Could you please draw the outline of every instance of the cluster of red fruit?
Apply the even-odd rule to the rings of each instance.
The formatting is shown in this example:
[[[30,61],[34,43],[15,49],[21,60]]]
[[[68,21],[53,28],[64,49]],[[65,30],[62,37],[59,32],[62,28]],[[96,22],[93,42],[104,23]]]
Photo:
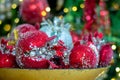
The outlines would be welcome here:
[[[90,34],[85,35],[84,34],[80,40],[75,42],[74,47],[71,51],[71,53],[69,57],[71,67],[74,68],[91,68],[104,67],[108,66],[110,62],[112,59],[113,55],[113,51],[111,47],[110,43],[105,43],[105,41],[101,39],[103,39],[103,34],[101,33],[95,32],[94,34],[88,33]]]
[[[11,45],[9,44],[11,40],[15,40],[14,37],[16,34],[15,35],[13,31],[11,34],[10,39],[6,40],[5,39],[1,39],[0,48],[0,67],[5,68],[3,67],[7,67],[14,68],[12,67],[29,68],[69,68],[94,68],[107,66],[111,60],[113,55],[113,52],[110,45],[105,43],[102,43],[102,36],[100,33],[96,33],[93,35],[90,34],[86,36],[86,35],[80,40],[75,43],[73,48],[68,54],[68,61],[67,65],[65,59],[64,61],[65,56],[63,55],[66,50],[67,52],[67,49],[62,41],[57,41],[59,42],[55,45],[51,45],[50,42],[54,40],[55,36],[51,37],[48,37],[47,34],[39,30],[38,31],[38,26],[35,26],[27,24],[23,24],[21,25],[20,25],[13,30],[15,30],[17,31],[17,35],[18,39],[16,40],[14,45]]]

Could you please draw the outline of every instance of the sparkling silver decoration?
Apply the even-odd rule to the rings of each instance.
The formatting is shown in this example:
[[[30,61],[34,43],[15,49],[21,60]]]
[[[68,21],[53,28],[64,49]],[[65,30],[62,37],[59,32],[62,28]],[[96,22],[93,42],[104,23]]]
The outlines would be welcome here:
[[[89,47],[94,50],[95,53],[97,58],[98,63],[99,63],[99,52],[101,48],[102,45],[105,44],[105,40],[103,40],[93,36],[92,38],[93,44],[90,44]],[[96,65],[98,66],[98,64]]]
[[[27,53],[28,55],[29,53],[30,57],[34,56],[38,57],[39,56],[42,58],[44,58],[48,60],[52,57],[54,57],[52,56],[56,53],[52,50],[51,51],[51,46],[44,45],[46,46],[39,48],[35,46],[30,48],[32,48],[32,50]]]
[[[94,43],[98,50],[100,50],[101,46],[102,45],[106,43],[105,40],[104,40],[97,38],[93,37],[92,39]]]
[[[40,30],[46,33],[49,37],[53,36],[57,36],[56,37],[53,41],[52,43],[57,44],[57,43],[59,40],[63,41],[68,50],[71,50],[73,47],[72,38],[69,31],[70,29],[70,24],[67,23],[65,24],[63,19],[61,19],[57,17],[55,17],[53,21],[53,22],[49,20],[44,20],[41,24],[42,28]]]
[[[46,33],[49,37],[56,36],[56,38],[49,43],[52,47],[53,46],[57,45],[58,41],[60,41],[60,40],[64,42],[64,43],[63,47],[64,45],[67,49],[68,50],[64,51],[63,58],[65,59],[63,59],[66,65],[67,64],[69,63],[69,56],[70,52],[73,47],[73,43],[71,35],[69,29],[70,31],[70,24],[68,23],[65,24],[64,21],[64,19],[61,19],[57,17],[56,16],[53,20],[53,22],[49,20],[45,20],[41,23],[41,27],[42,26],[40,30]],[[55,54],[55,51],[53,51],[52,54]]]
[[[5,48],[6,46],[0,43],[0,49],[1,53],[4,53],[5,52]]]

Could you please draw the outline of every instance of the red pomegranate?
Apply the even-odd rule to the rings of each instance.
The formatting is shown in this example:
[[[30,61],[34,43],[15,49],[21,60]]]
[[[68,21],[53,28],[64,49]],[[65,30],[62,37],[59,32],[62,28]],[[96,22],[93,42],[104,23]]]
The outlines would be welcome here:
[[[97,66],[97,59],[96,55],[93,50],[89,47],[85,45],[80,45],[78,46],[77,44],[77,46],[73,48],[69,57],[70,66],[73,68],[96,68]]]

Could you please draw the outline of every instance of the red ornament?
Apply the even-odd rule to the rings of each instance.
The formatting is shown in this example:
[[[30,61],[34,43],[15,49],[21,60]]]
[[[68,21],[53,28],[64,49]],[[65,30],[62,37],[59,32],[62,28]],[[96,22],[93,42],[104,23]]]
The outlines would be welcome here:
[[[40,48],[44,47],[49,40],[51,40],[51,38],[48,38],[48,37],[44,32],[40,31],[28,31],[30,32],[26,32],[21,38],[19,38],[17,45],[17,58],[18,64],[20,67],[27,68],[48,68],[49,66],[48,64],[50,63],[45,59],[47,58],[42,58],[41,55],[37,55],[36,51],[34,56],[32,56],[31,57],[30,52],[35,50],[32,50],[33,48],[38,50],[38,48]]]
[[[104,34],[110,35],[111,31],[110,30],[110,23],[109,12],[106,8],[106,4],[104,0],[100,0],[99,2],[100,10],[100,18],[99,22],[102,29],[103,27],[104,32],[103,30]]]
[[[16,63],[15,56],[14,56],[11,54],[1,54],[0,52],[0,68],[11,68],[16,67]]]
[[[96,55],[93,50],[89,47],[85,45],[80,45],[78,46],[78,45],[73,48],[69,57],[70,66],[73,68],[96,68],[98,63],[97,64],[97,59]]]
[[[112,48],[111,48],[110,44],[104,44],[106,45],[102,45],[100,51],[99,56],[100,54],[100,57],[99,66],[102,67],[108,66],[111,60],[112,60],[113,52]]]
[[[96,26],[97,28],[96,23],[96,14],[95,10],[96,6],[96,0],[85,0],[85,4],[84,13],[84,19],[86,23],[84,29],[85,30],[87,30],[89,32],[93,32],[97,30]],[[94,25],[93,26],[93,24],[94,24]]]
[[[46,7],[48,7],[48,4],[46,0],[23,0],[23,1],[20,7],[20,13],[22,16],[23,20],[30,23],[34,23],[41,22],[43,17],[46,17],[47,13],[46,11]]]

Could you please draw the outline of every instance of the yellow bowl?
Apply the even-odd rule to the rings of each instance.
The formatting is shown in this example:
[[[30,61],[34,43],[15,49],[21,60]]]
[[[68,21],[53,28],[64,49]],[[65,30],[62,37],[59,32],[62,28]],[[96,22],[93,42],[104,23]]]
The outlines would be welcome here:
[[[95,79],[99,74],[107,69],[108,68],[104,68],[88,69],[13,69],[5,68],[1,68],[0,71],[0,80],[95,80]]]

